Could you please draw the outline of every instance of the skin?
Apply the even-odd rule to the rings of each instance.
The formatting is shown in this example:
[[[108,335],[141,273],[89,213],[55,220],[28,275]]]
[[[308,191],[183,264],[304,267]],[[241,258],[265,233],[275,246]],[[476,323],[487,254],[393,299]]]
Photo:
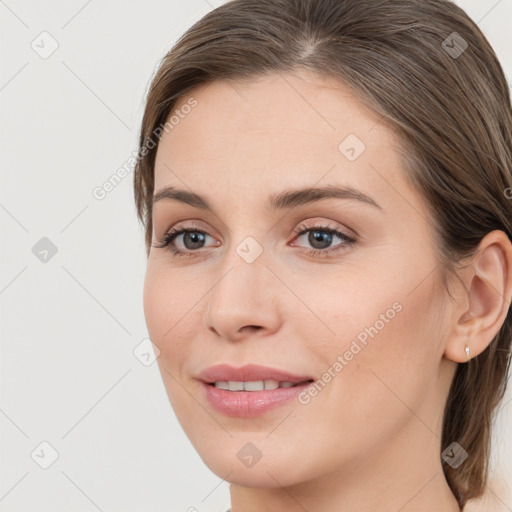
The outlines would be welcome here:
[[[208,232],[202,247],[188,250],[181,234],[173,244],[190,255],[175,256],[169,248],[150,248],[144,289],[144,310],[150,338],[161,351],[158,362],[167,394],[180,424],[206,465],[218,476],[230,482],[232,512],[290,511],[401,512],[459,511],[459,507],[444,478],[440,457],[443,409],[457,364],[467,361],[463,346],[469,343],[472,358],[485,349],[505,320],[512,285],[512,247],[502,231],[491,232],[481,241],[479,256],[469,261],[452,287],[453,302],[441,283],[427,204],[408,183],[397,152],[398,139],[392,128],[361,103],[344,84],[302,72],[283,75],[276,74],[235,85],[218,81],[191,91],[198,104],[159,143],[155,167],[155,193],[169,185],[205,196],[214,209],[213,213],[167,198],[153,206],[153,245],[157,244],[169,229],[179,224]],[[371,327],[397,302],[402,308],[307,405],[293,401],[255,418],[230,418],[211,408],[196,377],[201,370],[218,363],[267,365],[320,379],[363,329]],[[352,199],[325,199],[286,210],[271,210],[265,206],[269,196],[290,188],[349,184],[375,199],[380,209]],[[334,235],[328,249],[292,232],[304,224],[312,229],[327,224],[357,238],[351,247]],[[367,149],[352,163],[337,147],[351,133],[365,143]],[[253,263],[247,263],[235,250],[248,235],[254,238],[264,251]],[[250,468],[241,463],[236,453],[250,441],[261,453],[261,459]],[[310,255],[307,250],[337,249],[328,255]],[[174,110],[187,103],[188,97],[180,100]]]

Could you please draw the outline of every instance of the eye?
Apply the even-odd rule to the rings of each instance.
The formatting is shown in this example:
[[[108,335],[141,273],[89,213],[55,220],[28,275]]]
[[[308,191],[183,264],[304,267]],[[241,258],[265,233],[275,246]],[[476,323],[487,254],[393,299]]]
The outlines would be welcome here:
[[[153,246],[156,248],[164,248],[169,247],[169,250],[175,255],[191,255],[192,252],[198,252],[197,249],[203,249],[207,237],[213,238],[208,233],[201,229],[197,228],[186,228],[180,225],[176,226],[178,227],[170,229],[157,244]],[[180,240],[181,237],[181,241],[176,245],[176,240]],[[183,247],[176,247],[180,245]]]
[[[335,227],[324,225],[308,226],[304,224],[293,230],[297,240],[307,234],[307,242],[314,248],[310,249],[303,248],[303,252],[312,256],[319,256],[323,257],[332,253],[342,251],[347,249],[355,244],[356,240]],[[205,231],[199,228],[191,227],[187,228],[182,225],[179,225],[166,232],[158,244],[152,246],[156,248],[167,248],[173,255],[180,256],[196,256],[202,252],[197,249],[204,249],[207,238],[213,238]],[[332,245],[338,238],[341,242],[336,245]],[[217,241],[213,246],[217,246],[221,244]]]
[[[294,230],[298,239],[307,234],[306,241],[314,248],[303,252],[313,256],[322,256],[336,252],[345,250],[357,243],[355,239],[336,228],[328,225],[324,225],[308,226],[303,224]],[[339,244],[332,246],[336,239],[342,240]]]

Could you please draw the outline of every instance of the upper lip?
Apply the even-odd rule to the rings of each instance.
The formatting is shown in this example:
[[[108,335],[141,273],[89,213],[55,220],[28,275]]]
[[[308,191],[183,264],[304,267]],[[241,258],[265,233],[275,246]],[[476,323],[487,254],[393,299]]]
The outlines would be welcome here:
[[[259,365],[249,364],[239,368],[233,367],[227,364],[219,364],[205,369],[199,374],[198,378],[202,381],[208,383],[212,383],[222,381],[241,381],[245,382],[250,381],[273,380],[280,382],[288,382],[297,383],[313,379],[312,377],[295,375],[283,370]]]

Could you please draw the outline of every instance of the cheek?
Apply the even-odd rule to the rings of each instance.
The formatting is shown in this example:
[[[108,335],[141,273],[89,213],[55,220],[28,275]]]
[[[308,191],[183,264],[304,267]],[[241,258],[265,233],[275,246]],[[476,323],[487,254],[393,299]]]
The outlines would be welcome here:
[[[191,428],[188,422],[194,415],[190,409],[194,407],[195,401],[191,403],[190,395],[183,390],[187,377],[184,371],[185,365],[192,360],[197,353],[193,343],[194,335],[202,321],[200,310],[201,304],[196,304],[205,291],[198,290],[197,285],[187,285],[187,281],[177,273],[153,264],[148,264],[145,277],[143,294],[144,312],[148,331],[150,338],[160,351],[157,361],[167,395],[170,403],[184,429],[188,432]]]
[[[339,277],[324,281],[317,281],[318,289],[302,287],[303,298],[319,318],[295,312],[296,323],[318,375],[325,385],[311,401],[322,407],[335,403],[341,407],[331,409],[336,419],[331,425],[345,425],[349,430],[354,427],[353,435],[357,436],[360,425],[367,425],[370,418],[388,418],[390,430],[394,421],[403,421],[411,415],[404,403],[413,409],[419,409],[435,378],[440,359],[443,324],[442,293],[432,275],[418,286],[418,275],[402,275],[400,279],[389,279],[382,275],[372,275],[369,280],[366,272],[366,278],[352,274],[348,279]],[[346,417],[347,409],[354,415],[351,420]]]
[[[178,273],[170,271],[155,264],[150,263],[147,268],[144,282],[143,299],[144,312],[146,323],[151,340],[161,351],[158,361],[174,372],[177,366],[180,366],[190,346],[189,340],[191,336],[190,332],[191,326],[201,322],[198,312],[200,304],[196,304],[202,294],[196,285],[187,284],[187,279]]]
[[[316,346],[331,352],[331,357],[350,349],[351,343],[356,340],[362,348],[358,360],[380,365],[386,363],[394,353],[398,360],[404,359],[406,354],[413,353],[414,357],[408,361],[421,363],[426,354],[433,355],[444,322],[442,301],[444,294],[438,278],[430,271],[436,264],[432,261],[418,262],[419,254],[400,254],[390,251],[387,259],[380,256],[379,260],[362,265],[355,263],[343,269],[343,273],[338,273],[316,280],[309,280],[310,286],[303,290],[303,295],[311,309],[319,319],[315,322],[317,330],[317,341],[321,335],[322,342]],[[379,357],[374,361],[373,354],[376,350]],[[419,264],[413,267],[409,261],[415,261]]]
[[[353,348],[352,354],[348,354],[348,358],[356,359],[354,352],[358,352],[357,358],[364,360],[363,354],[375,339],[384,337],[392,324],[396,322],[403,308],[403,283],[400,287],[396,283],[390,283],[379,273],[368,267],[363,268],[354,264],[343,269],[343,273],[320,271],[315,275],[310,274],[306,280],[301,276],[295,280],[287,280],[290,286],[301,299],[300,303],[292,297],[287,309],[283,313],[293,330],[300,333],[297,337],[306,345],[305,349],[317,359],[315,367],[317,371],[334,363],[338,357]],[[359,343],[361,350],[353,346],[353,342]]]

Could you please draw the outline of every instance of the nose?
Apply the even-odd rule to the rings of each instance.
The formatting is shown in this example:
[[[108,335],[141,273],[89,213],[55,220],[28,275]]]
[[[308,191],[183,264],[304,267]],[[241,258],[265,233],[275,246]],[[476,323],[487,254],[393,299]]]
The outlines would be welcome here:
[[[239,341],[248,336],[256,334],[263,336],[271,334],[278,330],[281,322],[281,311],[279,305],[279,292],[276,288],[279,283],[274,274],[267,268],[265,259],[263,255],[251,263],[246,262],[234,251],[225,261],[216,277],[213,287],[207,295],[207,306],[204,315],[204,324],[207,330],[211,331],[218,337],[233,341]]]

